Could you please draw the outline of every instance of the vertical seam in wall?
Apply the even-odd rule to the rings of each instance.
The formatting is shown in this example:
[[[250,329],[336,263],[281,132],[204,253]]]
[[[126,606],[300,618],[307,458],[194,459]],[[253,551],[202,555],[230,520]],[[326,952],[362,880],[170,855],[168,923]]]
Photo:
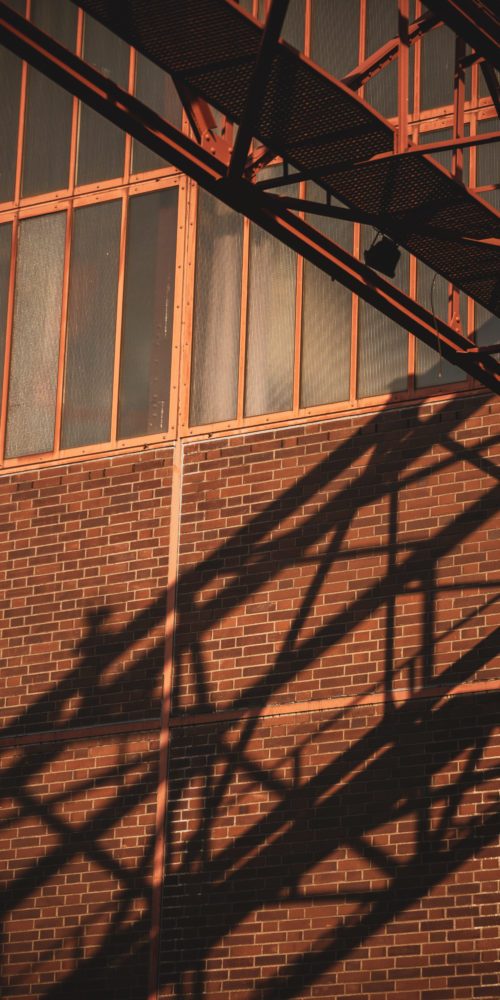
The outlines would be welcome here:
[[[153,861],[151,908],[149,980],[148,985],[148,1000],[157,1000],[159,992],[159,971],[162,892],[166,851],[166,825],[168,802],[168,771],[170,740],[170,722],[173,676],[176,597],[179,557],[183,462],[183,443],[178,439],[174,445],[173,454],[168,562],[166,606],[165,637],[158,764],[158,778]]]

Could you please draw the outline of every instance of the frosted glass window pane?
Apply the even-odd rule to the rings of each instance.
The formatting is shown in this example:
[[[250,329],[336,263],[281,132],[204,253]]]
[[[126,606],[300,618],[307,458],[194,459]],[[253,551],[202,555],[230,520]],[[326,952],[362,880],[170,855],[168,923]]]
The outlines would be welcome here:
[[[358,397],[363,397],[404,391],[407,387],[408,353],[408,336],[406,331],[389,318],[366,302],[360,300],[359,307],[358,374]]]
[[[190,424],[197,425],[231,419],[236,416],[241,307],[242,235],[242,219],[239,215],[211,196],[199,190],[193,344],[191,384]]]
[[[0,101],[0,202],[12,200],[14,196],[19,110],[21,72],[22,62],[4,47],[0,45],[0,85],[2,97]]]
[[[129,204],[119,403],[119,437],[125,438],[162,432],[167,429],[168,419],[171,357],[178,189],[175,187],[130,199]]]
[[[2,384],[5,346],[6,332],[6,325],[8,298],[10,263],[12,231],[11,223],[0,225],[0,403],[1,405]]]
[[[367,0],[366,21],[366,56],[370,55],[390,39],[398,35],[398,17],[397,0]],[[393,117],[397,115],[398,60],[394,60],[369,79],[365,87],[365,99],[376,108],[379,112],[387,117]],[[408,104],[410,111],[413,106],[413,81],[414,45],[409,49]],[[414,17],[415,5],[413,1],[410,5],[410,24]]]
[[[28,70],[26,118],[24,140],[22,192],[26,196],[67,188],[69,172],[69,160],[73,98],[69,93],[41,73],[29,66]],[[58,4],[50,0],[33,0],[31,18],[37,26],[69,49],[74,49],[76,36],[77,10],[72,4]]]
[[[7,457],[39,453],[52,450],[53,446],[63,279],[66,213],[56,213],[22,221],[19,227],[12,350],[9,389],[6,452]]]
[[[288,8],[283,26],[282,36],[285,41],[299,51],[303,51],[304,47],[305,15],[305,0],[289,0]]]
[[[466,380],[466,375],[462,370],[445,359],[440,357],[439,353],[420,341],[416,340],[416,373],[415,380],[417,388],[450,383]],[[437,275],[434,282],[434,271],[418,260],[417,265],[417,300],[431,312],[435,312],[437,317],[447,321],[449,284],[443,277]],[[460,307],[462,327],[466,332],[467,326],[466,297],[460,294]]]
[[[338,281],[332,281],[330,277],[308,261],[304,261],[301,372],[301,406],[310,406],[343,400],[349,397],[349,383],[351,339],[352,293]],[[353,227],[351,223],[310,214],[306,219],[309,223],[352,253]],[[307,199],[324,202],[324,193],[315,184],[307,184]]]
[[[363,397],[404,391],[407,387],[408,375],[408,334],[404,329],[384,314],[360,298],[358,320],[358,397]],[[408,291],[409,269],[409,257],[406,251],[401,250],[401,257],[397,266],[395,279],[387,279],[403,290]],[[364,225],[361,229],[361,259],[363,259],[363,251],[371,245],[376,231]]]
[[[311,42],[311,57],[317,64],[336,77],[343,76],[358,65],[359,43],[359,0],[314,0],[312,7]]]
[[[82,185],[123,175],[125,140],[124,133],[92,109],[82,103],[80,107],[79,138],[77,176],[77,184]],[[85,15],[84,28],[84,45],[83,58],[107,77],[124,89],[128,87],[129,48],[124,42],[92,18]]]
[[[70,277],[66,363],[63,414],[62,444],[65,449],[107,441],[110,435],[110,429],[116,314],[121,205],[120,200],[76,209],[74,216]]]
[[[249,416],[291,409],[293,401],[293,380],[295,313],[296,256],[290,249],[259,228],[254,226],[251,234],[247,341],[245,415]]]
[[[421,38],[421,109],[428,109],[451,105],[453,101],[453,90],[455,55],[455,36],[451,29],[443,25],[432,30]],[[423,6],[423,13],[427,9]]]
[[[2,97],[0,104],[0,202],[9,201],[14,198],[14,192],[16,167],[21,75],[22,63],[20,59],[0,45],[0,90]],[[25,0],[11,0],[7,5],[21,15],[25,14]]]
[[[297,257],[294,252],[259,227],[252,225],[250,230],[246,363],[245,415],[249,416],[291,409],[293,402],[293,376],[295,339],[296,271]],[[268,179],[281,175],[281,167],[277,166],[262,171],[261,180]],[[291,197],[298,197],[297,185],[287,188]]]
[[[139,53],[137,53],[136,62],[136,74],[135,93],[137,98],[173,125],[180,129],[182,124],[182,106],[172,79],[169,75]],[[137,173],[152,170],[164,169],[167,165],[165,160],[134,139],[133,146],[133,172]]]
[[[500,155],[498,143],[489,143],[477,147],[476,155],[477,159],[477,175],[476,182],[478,186],[497,183],[499,182],[499,173]],[[500,120],[497,116],[486,120],[477,121],[477,134],[483,134],[500,130]],[[492,195],[496,196],[499,194],[498,190],[493,192],[481,193],[480,197],[485,198],[493,204],[496,203],[488,196]]]

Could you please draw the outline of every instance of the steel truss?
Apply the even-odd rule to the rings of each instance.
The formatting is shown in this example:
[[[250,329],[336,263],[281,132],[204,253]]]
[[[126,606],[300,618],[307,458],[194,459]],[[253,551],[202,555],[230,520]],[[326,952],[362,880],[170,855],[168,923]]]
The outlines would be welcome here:
[[[287,205],[286,200],[264,191],[239,171],[246,158],[251,124],[244,128],[238,154],[232,159],[232,146],[215,134],[213,117],[207,104],[180,84],[179,91],[189,110],[190,119],[199,139],[195,141],[161,118],[150,109],[0,1],[0,42],[81,100],[190,177],[211,194],[267,231],[334,279],[341,283],[493,392],[500,393],[500,365],[489,354],[489,349],[479,349],[450,325],[434,316],[426,309],[296,215]],[[268,46],[262,43],[262,65],[267,58]],[[255,80],[255,101],[259,98],[259,83]]]

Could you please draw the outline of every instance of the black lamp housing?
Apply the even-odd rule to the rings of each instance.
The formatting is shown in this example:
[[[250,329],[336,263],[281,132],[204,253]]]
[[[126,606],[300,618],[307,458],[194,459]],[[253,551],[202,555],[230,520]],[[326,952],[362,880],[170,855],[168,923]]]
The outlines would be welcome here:
[[[382,236],[378,241],[374,241],[370,247],[364,251],[364,258],[367,265],[391,278],[395,278],[395,271],[401,255],[398,246],[393,240],[386,236]]]

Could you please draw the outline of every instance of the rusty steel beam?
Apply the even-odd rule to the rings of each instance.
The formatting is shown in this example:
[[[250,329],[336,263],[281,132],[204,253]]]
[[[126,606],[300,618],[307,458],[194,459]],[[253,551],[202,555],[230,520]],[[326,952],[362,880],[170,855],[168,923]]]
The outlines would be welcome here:
[[[288,6],[289,0],[273,0],[268,14],[258,52],[249,83],[242,116],[229,167],[229,176],[233,178],[240,177],[243,173],[248,157],[257,119],[259,115],[267,84],[277,43],[281,33]]]
[[[147,107],[0,1],[0,42],[12,51],[189,176],[210,193],[236,211],[244,215],[331,277],[336,279],[373,306],[494,392],[500,393],[500,365],[489,356],[479,357],[470,341],[304,221],[277,204],[277,200],[244,179],[228,177],[226,165]]]
[[[488,6],[480,0],[427,0],[428,6],[432,8],[433,12],[437,15],[489,62],[500,71],[500,7],[495,14],[493,8]]]

